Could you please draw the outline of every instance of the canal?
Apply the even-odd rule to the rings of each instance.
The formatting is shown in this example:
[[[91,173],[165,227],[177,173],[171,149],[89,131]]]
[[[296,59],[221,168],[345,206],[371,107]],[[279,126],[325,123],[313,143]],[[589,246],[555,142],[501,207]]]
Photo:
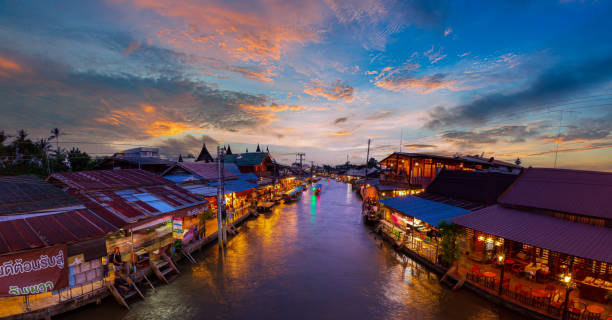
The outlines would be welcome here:
[[[144,301],[132,300],[130,311],[125,310],[112,299],[105,299],[101,305],[92,305],[61,316],[62,319],[202,319],[206,318],[229,319],[520,319],[517,315],[496,306],[466,290],[452,291],[440,285],[436,276],[410,260],[407,265],[400,263],[404,257],[397,254],[361,223],[360,201],[348,185],[332,181],[324,182],[321,194],[317,197],[310,191],[304,193],[301,200],[292,204],[278,206],[271,212],[248,221],[239,228],[239,234],[230,240],[226,249],[222,255],[214,243],[195,256],[199,265],[180,264],[182,275],[169,285],[159,285],[156,291],[148,290]]]

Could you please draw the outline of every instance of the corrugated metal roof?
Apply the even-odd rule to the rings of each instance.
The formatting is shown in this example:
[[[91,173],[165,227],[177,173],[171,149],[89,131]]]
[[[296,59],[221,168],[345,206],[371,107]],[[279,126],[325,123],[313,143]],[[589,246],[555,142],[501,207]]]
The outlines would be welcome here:
[[[519,175],[488,172],[467,171],[459,170],[441,170],[425,190],[429,193],[433,193],[452,198],[490,204],[496,203],[497,199],[518,177]]]
[[[71,172],[55,173],[47,178],[49,182],[84,192],[99,190],[121,189],[145,186],[150,185],[169,185],[174,183],[170,181],[150,172],[139,169],[123,169],[121,170],[100,170],[77,172]]]
[[[557,252],[568,254],[579,257],[591,259],[608,263],[612,263],[612,228],[600,227],[592,225],[577,223],[566,220],[539,214],[526,212],[510,208],[505,208],[498,205],[495,205],[450,219],[455,223],[465,227],[508,239]]]
[[[4,177],[0,177],[0,215],[5,214],[15,214],[78,205],[79,201],[69,194],[37,177],[29,174],[24,176]]]
[[[248,166],[261,165],[269,154],[265,152],[250,152],[248,153],[242,153],[238,154],[226,155],[224,159],[225,162],[229,162],[237,164],[239,166]]]
[[[168,173],[171,173],[175,167],[179,167],[190,173],[194,174],[202,180],[209,181],[217,180],[219,172],[218,171],[218,165],[215,163],[193,162],[178,162],[174,167],[170,168],[163,174],[164,176]],[[237,179],[236,175],[230,171],[224,170],[225,179],[229,180],[233,179]]]
[[[561,169],[529,168],[498,201],[503,204],[536,208],[601,218],[612,219],[612,173]]]
[[[426,222],[431,225],[437,227],[439,222],[463,215],[469,212],[469,210],[433,201],[427,200],[414,196],[404,196],[402,197],[397,197],[380,200],[379,202],[402,213]]]
[[[48,246],[61,243],[69,243],[81,241],[102,236],[108,233],[116,230],[120,226],[114,226],[99,217],[88,209],[78,209],[67,212],[41,215],[24,215],[8,220],[0,221],[0,254],[16,251]]]

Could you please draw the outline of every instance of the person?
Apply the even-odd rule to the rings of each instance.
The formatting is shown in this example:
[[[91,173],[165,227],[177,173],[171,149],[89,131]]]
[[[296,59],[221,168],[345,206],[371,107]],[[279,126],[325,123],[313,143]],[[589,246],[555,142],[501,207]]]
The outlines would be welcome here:
[[[122,265],[122,259],[119,247],[115,247],[113,252],[111,255],[110,259],[113,264],[115,267],[115,271],[121,271]]]
[[[124,279],[120,273],[116,273],[118,274],[115,274],[115,280],[114,285],[122,296],[126,295],[130,290],[130,284]]]

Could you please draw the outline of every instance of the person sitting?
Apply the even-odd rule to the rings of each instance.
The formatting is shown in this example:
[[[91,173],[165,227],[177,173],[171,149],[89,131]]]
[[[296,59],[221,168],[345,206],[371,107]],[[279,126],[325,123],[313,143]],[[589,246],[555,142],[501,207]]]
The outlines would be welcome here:
[[[119,292],[121,296],[125,296],[131,289],[131,285],[127,282],[121,274],[116,274],[115,276],[115,280],[114,285],[115,287]]]

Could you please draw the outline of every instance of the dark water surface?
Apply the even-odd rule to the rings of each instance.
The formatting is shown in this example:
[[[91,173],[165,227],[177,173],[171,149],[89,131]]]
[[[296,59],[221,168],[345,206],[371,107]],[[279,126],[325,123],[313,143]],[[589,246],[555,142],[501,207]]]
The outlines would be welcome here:
[[[335,182],[323,183],[321,196],[314,196],[309,190],[298,203],[276,207],[273,212],[248,221],[239,228],[239,234],[231,239],[224,254],[220,254],[216,244],[206,248],[195,257],[200,263],[196,266],[181,262],[182,275],[169,285],[158,285],[156,292],[148,289],[145,302],[133,297],[130,311],[125,310],[112,299],[107,299],[99,306],[92,305],[62,316],[61,319],[208,319],[212,318],[223,319],[519,319],[519,316],[494,305],[466,290],[454,292],[440,285],[436,276],[411,261],[405,269],[400,262],[404,258],[382,243],[361,221],[359,200],[348,185]]]

